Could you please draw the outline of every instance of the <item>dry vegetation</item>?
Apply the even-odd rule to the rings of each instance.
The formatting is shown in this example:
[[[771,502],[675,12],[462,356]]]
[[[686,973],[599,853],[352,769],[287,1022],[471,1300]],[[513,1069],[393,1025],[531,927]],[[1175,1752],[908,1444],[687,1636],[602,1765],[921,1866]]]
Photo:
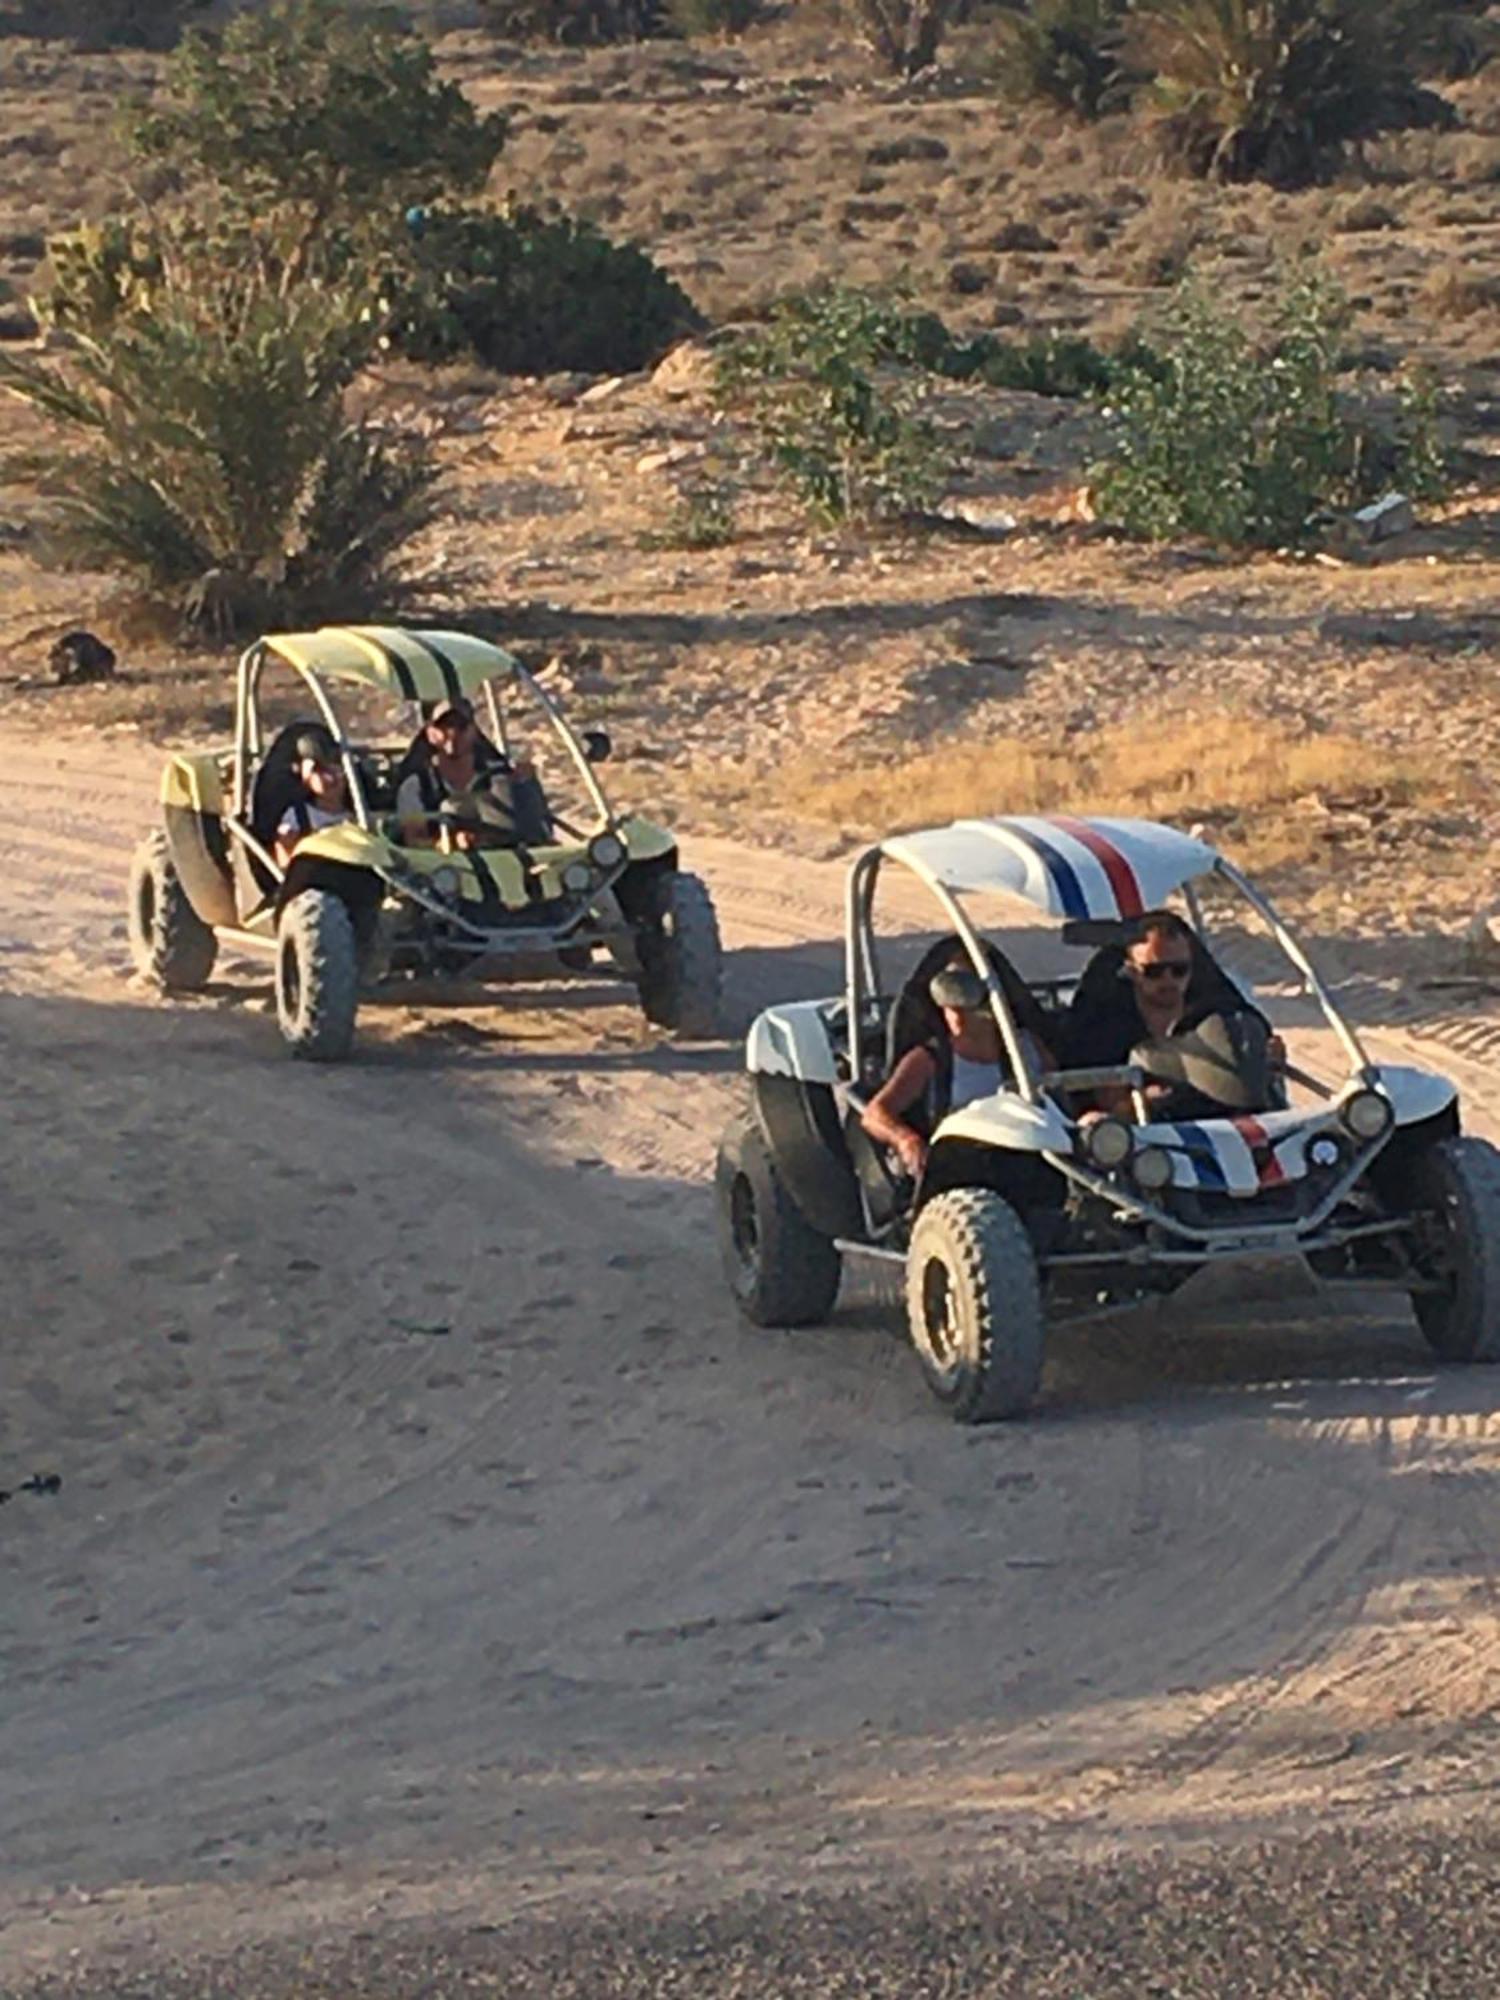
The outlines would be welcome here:
[[[1338,183],[1296,194],[1171,182],[1148,168],[1123,121],[1085,127],[1004,107],[979,84],[975,45],[957,37],[938,83],[899,90],[816,16],[726,44],[660,44],[589,52],[519,51],[469,28],[446,36],[443,60],[484,108],[507,108],[515,124],[493,186],[551,198],[645,244],[717,322],[757,312],[779,289],[823,275],[874,282],[900,274],[956,327],[1120,335],[1189,263],[1247,303],[1262,295],[1278,258],[1315,244],[1354,302],[1357,349],[1372,381],[1414,356],[1439,368],[1461,471],[1459,495],[1395,542],[1325,560],[1129,547],[1079,517],[1092,420],[1081,407],[1002,391],[945,391],[932,411],[954,455],[953,495],[1015,516],[1008,539],[810,534],[710,407],[704,367],[691,354],[588,400],[586,383],[510,381],[475,369],[391,370],[371,394],[430,423],[452,482],[453,501],[424,558],[434,603],[520,645],[616,730],[625,789],[699,825],[827,846],[884,818],[1007,804],[1072,804],[1205,818],[1332,922],[1452,930],[1489,888],[1486,757],[1496,720],[1499,387],[1493,361],[1500,289],[1500,74],[1451,86],[1464,128],[1372,143]],[[35,279],[44,233],[117,200],[114,107],[157,73],[151,56],[73,56],[53,45],[0,40],[0,274],[19,291]],[[39,720],[110,721],[166,732],[224,718],[225,662],[181,653],[99,580],[44,570],[27,493],[14,487],[0,501],[0,675],[34,677],[57,630],[87,622],[119,644],[128,677],[110,690],[10,695]],[[737,533],[723,548],[662,547],[705,481],[734,492]],[[24,442],[32,417],[7,412],[7,439]]]

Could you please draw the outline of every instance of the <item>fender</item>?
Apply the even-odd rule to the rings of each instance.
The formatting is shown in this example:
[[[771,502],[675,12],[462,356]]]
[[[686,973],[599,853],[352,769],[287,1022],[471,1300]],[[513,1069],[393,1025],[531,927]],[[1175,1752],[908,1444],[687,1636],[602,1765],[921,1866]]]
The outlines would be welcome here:
[[[237,921],[236,902],[223,823],[223,799],[219,752],[175,756],[165,767],[160,791],[164,830],[176,875],[195,914],[211,927],[233,926]]]
[[[677,843],[673,834],[648,819],[637,815],[631,815],[617,821],[613,829],[624,842],[631,862],[644,862],[658,860],[669,855],[675,855]]]
[[[746,1065],[753,1074],[793,1077],[808,1083],[831,1086],[839,1081],[826,1013],[829,1002],[806,1001],[782,1004],[765,1010],[752,1021],[746,1044]]]
[[[1376,1072],[1378,1085],[1390,1099],[1395,1111],[1397,1129],[1413,1125],[1437,1115],[1456,1102],[1458,1093],[1455,1086],[1447,1079],[1417,1067],[1398,1065],[1379,1065]]]

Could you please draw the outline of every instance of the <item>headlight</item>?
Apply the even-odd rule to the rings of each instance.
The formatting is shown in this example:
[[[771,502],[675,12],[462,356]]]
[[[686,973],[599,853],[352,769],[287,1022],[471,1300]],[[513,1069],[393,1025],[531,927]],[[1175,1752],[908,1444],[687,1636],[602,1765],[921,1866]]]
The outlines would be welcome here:
[[[613,870],[625,857],[625,846],[616,835],[605,831],[593,837],[588,844],[587,852],[591,861],[601,870]]]
[[[1307,1147],[1307,1160],[1313,1168],[1325,1171],[1336,1169],[1343,1161],[1344,1149],[1337,1136],[1329,1132],[1324,1132],[1312,1138]]]
[[[1130,1127],[1117,1117],[1105,1116],[1094,1121],[1083,1130],[1082,1141],[1085,1154],[1094,1165],[1105,1170],[1113,1170],[1123,1164],[1129,1157],[1133,1148],[1133,1135]]]
[[[579,894],[587,892],[593,884],[595,878],[592,871],[585,862],[575,861],[566,865],[561,872],[561,882],[564,889],[570,893]]]
[[[462,889],[462,876],[457,868],[445,864],[432,871],[426,878],[428,887],[439,896],[447,900],[458,900]]]
[[[1360,1142],[1370,1142],[1384,1135],[1394,1121],[1394,1111],[1389,1099],[1371,1089],[1360,1089],[1349,1095],[1340,1108],[1340,1115],[1347,1130]]]
[[[1132,1175],[1138,1186],[1148,1192],[1157,1192],[1168,1186],[1173,1179],[1173,1162],[1167,1148],[1149,1143],[1135,1153],[1131,1167]]]

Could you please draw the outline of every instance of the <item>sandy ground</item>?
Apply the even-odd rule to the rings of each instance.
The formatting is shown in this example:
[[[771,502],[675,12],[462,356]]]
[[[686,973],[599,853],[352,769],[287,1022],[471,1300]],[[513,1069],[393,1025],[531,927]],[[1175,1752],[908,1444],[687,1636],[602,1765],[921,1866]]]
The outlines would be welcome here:
[[[1500,1778],[1500,1643],[1493,1528],[1500,1491],[1500,1375],[1435,1371],[1404,1306],[1302,1294],[1200,1295],[1157,1317],[1100,1320],[1056,1338],[1041,1412],[1024,1426],[960,1433],[929,1402],[888,1304],[857,1285],[822,1332],[757,1334],[732,1313],[715,1265],[708,1184],[714,1136],[736,1090],[733,1048],[675,1049],[642,1029],[618,992],[532,994],[456,1013],[391,1007],[369,1016],[355,1065],[315,1072],[282,1059],[259,971],[233,965],[201,1001],[164,1004],[126,982],[120,875],[131,840],[151,822],[154,758],[97,742],[56,753],[14,736],[0,746],[0,826],[13,860],[0,885],[0,1268],[0,1562],[0,1991],[81,1966],[99,1981],[158,1952],[316,1940],[434,1920],[502,1925],[603,1907],[656,1913],[793,1890],[823,1894],[1002,1863],[1047,1866],[1314,1825],[1358,1836],[1474,1822]],[[705,840],[692,850],[721,901],[737,1013],[829,981],[840,872]],[[1471,1127],[1500,1135],[1491,1022],[1403,1019],[1372,990],[1381,1053],[1439,1063],[1462,1080]]]

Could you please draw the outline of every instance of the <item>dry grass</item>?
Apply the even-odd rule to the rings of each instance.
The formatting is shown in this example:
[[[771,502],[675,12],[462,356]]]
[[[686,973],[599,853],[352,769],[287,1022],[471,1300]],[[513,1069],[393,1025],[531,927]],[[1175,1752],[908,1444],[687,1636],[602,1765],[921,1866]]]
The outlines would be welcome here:
[[[1447,790],[1418,765],[1349,735],[1304,732],[1261,714],[1205,713],[1141,720],[1132,725],[1052,745],[1001,737],[957,750],[941,750],[831,778],[811,762],[786,772],[786,802],[791,809],[859,833],[887,832],[965,817],[1067,810],[1208,825],[1249,867],[1270,873],[1325,857],[1343,822],[1367,828],[1373,816],[1452,803]]]

